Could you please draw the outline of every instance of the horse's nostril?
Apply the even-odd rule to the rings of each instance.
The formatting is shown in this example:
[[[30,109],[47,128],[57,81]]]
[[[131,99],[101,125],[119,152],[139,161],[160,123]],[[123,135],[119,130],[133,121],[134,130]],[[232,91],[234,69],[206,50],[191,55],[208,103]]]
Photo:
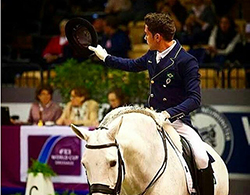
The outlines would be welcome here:
[[[112,161],[110,161],[110,167],[114,167],[116,165],[116,161],[114,160]]]

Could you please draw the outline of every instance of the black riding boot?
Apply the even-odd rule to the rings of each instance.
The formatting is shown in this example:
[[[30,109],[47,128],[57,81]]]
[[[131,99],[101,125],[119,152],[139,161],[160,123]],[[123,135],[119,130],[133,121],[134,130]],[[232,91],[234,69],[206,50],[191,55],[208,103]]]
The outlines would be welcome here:
[[[198,170],[198,182],[199,194],[202,195],[214,195],[214,183],[213,170],[211,166],[211,165],[210,161],[209,164],[207,168],[205,169]]]

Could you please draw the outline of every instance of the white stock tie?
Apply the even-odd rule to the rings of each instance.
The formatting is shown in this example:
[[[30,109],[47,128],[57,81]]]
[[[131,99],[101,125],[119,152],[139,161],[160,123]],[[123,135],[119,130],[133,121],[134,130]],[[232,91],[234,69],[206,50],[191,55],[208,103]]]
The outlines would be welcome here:
[[[159,63],[162,58],[160,54],[158,54],[156,55],[156,59],[157,65]]]

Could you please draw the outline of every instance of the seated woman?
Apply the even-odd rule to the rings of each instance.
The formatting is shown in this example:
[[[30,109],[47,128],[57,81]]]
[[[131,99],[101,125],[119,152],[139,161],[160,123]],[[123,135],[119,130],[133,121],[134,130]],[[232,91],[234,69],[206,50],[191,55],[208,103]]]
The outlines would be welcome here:
[[[126,103],[124,95],[121,89],[119,88],[113,88],[115,89],[111,89],[108,93],[108,97],[109,107],[104,109],[104,111],[102,113],[102,117],[104,118],[106,114],[107,114],[114,109],[120,107],[120,106],[124,106]]]
[[[71,97],[70,96],[71,101],[69,102],[68,102],[61,116],[56,122],[57,125],[68,125],[72,124],[86,126],[96,127],[98,124],[98,112],[99,106],[97,102],[93,100],[90,99],[89,94],[85,88],[75,88],[70,91]]]
[[[62,110],[60,106],[56,103],[52,101],[53,90],[51,86],[49,85],[42,85],[38,87],[36,91],[35,97],[37,101],[33,103],[30,109],[28,121],[28,123],[33,124],[38,124],[39,121],[43,123],[44,124],[54,124],[59,117],[61,116],[62,112]]]
[[[186,19],[184,27],[184,31],[181,37],[180,38],[180,42],[183,44],[190,45],[191,47],[198,44],[207,44],[208,39],[212,29],[216,21],[216,17],[214,12],[211,6],[207,5],[204,0],[190,0],[193,5],[191,9],[191,11],[188,15]]]
[[[223,64],[226,60],[230,60],[230,56],[233,52],[237,43],[239,43],[241,38],[235,27],[235,24],[232,18],[228,16],[222,16],[220,20],[218,25],[214,27],[214,28],[210,36],[208,44],[209,45],[208,50],[210,54],[210,56],[213,62],[218,62],[216,63]]]
[[[183,29],[183,27],[185,23],[185,21],[188,15],[186,8],[181,4],[180,0],[169,0],[165,1],[158,1],[157,4],[157,11],[160,12],[165,13],[169,13],[174,21],[176,28],[177,36]]]

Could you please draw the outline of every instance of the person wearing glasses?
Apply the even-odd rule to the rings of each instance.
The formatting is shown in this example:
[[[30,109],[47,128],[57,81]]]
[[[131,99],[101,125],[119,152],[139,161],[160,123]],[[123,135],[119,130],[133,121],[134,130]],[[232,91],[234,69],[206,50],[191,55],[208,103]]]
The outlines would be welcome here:
[[[30,110],[28,119],[28,123],[37,125],[40,121],[40,125],[48,124],[52,125],[55,124],[56,120],[61,116],[62,112],[62,110],[60,106],[56,103],[52,101],[53,92],[53,88],[49,85],[40,85],[36,90],[35,94],[35,98],[37,101],[32,104]]]
[[[178,40],[174,39],[176,28],[173,20],[169,14],[161,13],[149,13],[144,17],[145,25],[144,29],[146,36],[145,36],[148,46],[149,44],[149,51],[141,57],[136,59],[127,59],[110,55],[99,45],[96,47],[89,46],[89,49],[94,52],[103,61],[106,66],[132,72],[136,72],[148,70],[150,79],[150,91],[148,101],[148,107],[159,112],[159,116],[164,120],[168,119],[175,124],[175,128],[178,133],[187,139],[191,146],[198,171],[199,190],[201,195],[213,195],[214,193],[213,172],[210,160],[202,140],[192,125],[189,113],[193,111],[199,107],[201,102],[199,65],[196,58],[186,52],[182,47]]]
[[[127,99],[128,99],[123,92],[121,88],[115,88],[117,87],[113,88],[108,91],[108,96],[107,94],[109,106],[103,110],[102,115],[102,119],[110,112],[114,109],[119,107],[127,105],[128,103]]]
[[[57,125],[70,125],[72,124],[84,126],[94,127],[98,126],[98,111],[99,107],[98,103],[94,100],[90,99],[89,93],[88,92],[85,88],[81,87],[77,88],[75,88],[71,90],[70,95],[70,103],[69,101],[63,111],[63,113],[59,119],[56,122]]]

